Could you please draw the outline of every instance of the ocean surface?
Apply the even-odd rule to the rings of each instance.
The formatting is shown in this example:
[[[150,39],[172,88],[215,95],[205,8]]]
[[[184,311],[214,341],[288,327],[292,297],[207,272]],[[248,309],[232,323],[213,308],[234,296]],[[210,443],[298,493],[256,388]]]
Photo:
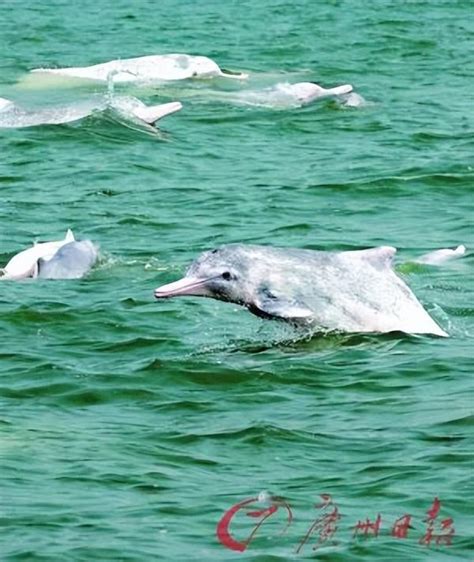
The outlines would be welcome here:
[[[171,52],[210,56],[223,68],[251,73],[248,81],[219,79],[140,86],[116,86],[114,94],[134,95],[149,104],[181,100],[183,111],[163,119],[160,133],[153,135],[97,113],[75,124],[0,130],[0,266],[35,240],[60,240],[68,228],[100,245],[100,262],[84,280],[0,282],[0,559],[7,561],[285,561],[289,560],[450,562],[473,560],[474,248],[474,24],[472,0],[182,1],[3,0],[0,5],[0,95],[28,108],[48,107],[107,95],[105,84],[46,85],[24,79],[36,67],[85,66],[119,58]],[[450,338],[400,335],[307,335],[278,322],[261,320],[239,306],[198,298],[154,301],[153,288],[179,278],[199,252],[233,242],[328,250],[360,249],[380,245],[397,246],[397,269]],[[349,83],[367,103],[350,109],[330,99],[302,107],[250,102],[254,92],[297,81],[315,81],[326,87]],[[463,243],[467,256],[438,267],[409,265],[414,256]],[[231,506],[254,499],[233,513]]]

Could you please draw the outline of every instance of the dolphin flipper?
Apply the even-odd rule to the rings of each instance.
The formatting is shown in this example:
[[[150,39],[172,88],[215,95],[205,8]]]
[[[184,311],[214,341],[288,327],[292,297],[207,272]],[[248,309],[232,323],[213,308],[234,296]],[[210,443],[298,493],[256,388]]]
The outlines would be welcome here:
[[[283,295],[278,294],[264,287],[260,292],[255,302],[250,305],[249,309],[258,316],[266,318],[273,317],[277,317],[286,320],[297,320],[299,321],[311,318],[314,312],[303,304],[298,302]]]

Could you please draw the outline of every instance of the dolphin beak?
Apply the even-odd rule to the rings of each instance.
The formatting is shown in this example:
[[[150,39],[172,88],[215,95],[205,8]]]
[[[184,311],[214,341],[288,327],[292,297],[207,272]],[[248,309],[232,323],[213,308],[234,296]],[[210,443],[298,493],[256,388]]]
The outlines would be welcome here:
[[[169,298],[177,296],[211,296],[211,293],[205,284],[210,280],[208,279],[202,279],[191,277],[184,277],[183,279],[164,285],[155,289],[154,294],[155,298]]]
[[[346,94],[352,92],[353,88],[352,85],[346,84],[347,85],[343,85],[332,88],[326,89],[323,95],[341,95]]]

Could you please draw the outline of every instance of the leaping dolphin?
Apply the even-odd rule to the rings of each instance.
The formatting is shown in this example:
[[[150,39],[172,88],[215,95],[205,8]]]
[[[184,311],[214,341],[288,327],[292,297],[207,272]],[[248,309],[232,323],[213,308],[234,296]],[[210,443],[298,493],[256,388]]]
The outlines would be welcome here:
[[[37,243],[13,256],[4,268],[0,272],[2,273],[1,280],[12,280],[16,281],[28,278],[42,278],[65,279],[83,277],[96,262],[98,256],[96,247],[88,240],[76,241],[71,230],[69,228],[63,240]]]
[[[391,268],[396,249],[388,246],[358,251],[331,252],[237,244],[231,244],[203,253],[192,263],[183,279],[157,288],[154,295],[157,299],[188,295],[209,297],[242,305],[255,315],[266,318],[276,318],[296,324],[326,331],[385,333],[395,331],[417,334],[447,335],[428,314],[407,285]]]
[[[194,78],[223,77],[242,79],[247,78],[247,74],[234,72],[221,69],[212,59],[204,56],[195,56],[184,54],[165,54],[163,55],[154,55],[125,59],[115,60],[86,67],[75,67],[48,69],[44,68],[35,69],[30,72],[68,77],[72,77],[105,82],[112,72],[114,76],[114,81],[118,83],[123,82],[139,82],[170,81]]]

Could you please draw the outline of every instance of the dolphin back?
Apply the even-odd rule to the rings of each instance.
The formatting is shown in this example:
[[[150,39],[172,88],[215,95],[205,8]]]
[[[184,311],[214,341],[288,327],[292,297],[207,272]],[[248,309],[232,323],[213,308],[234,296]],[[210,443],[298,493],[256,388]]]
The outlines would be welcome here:
[[[98,254],[97,250],[90,240],[85,240],[81,241],[73,241],[68,243],[63,246],[55,253],[53,257],[47,260],[41,258],[38,262],[38,277],[50,279],[77,279],[83,277],[93,267],[97,260]]]

